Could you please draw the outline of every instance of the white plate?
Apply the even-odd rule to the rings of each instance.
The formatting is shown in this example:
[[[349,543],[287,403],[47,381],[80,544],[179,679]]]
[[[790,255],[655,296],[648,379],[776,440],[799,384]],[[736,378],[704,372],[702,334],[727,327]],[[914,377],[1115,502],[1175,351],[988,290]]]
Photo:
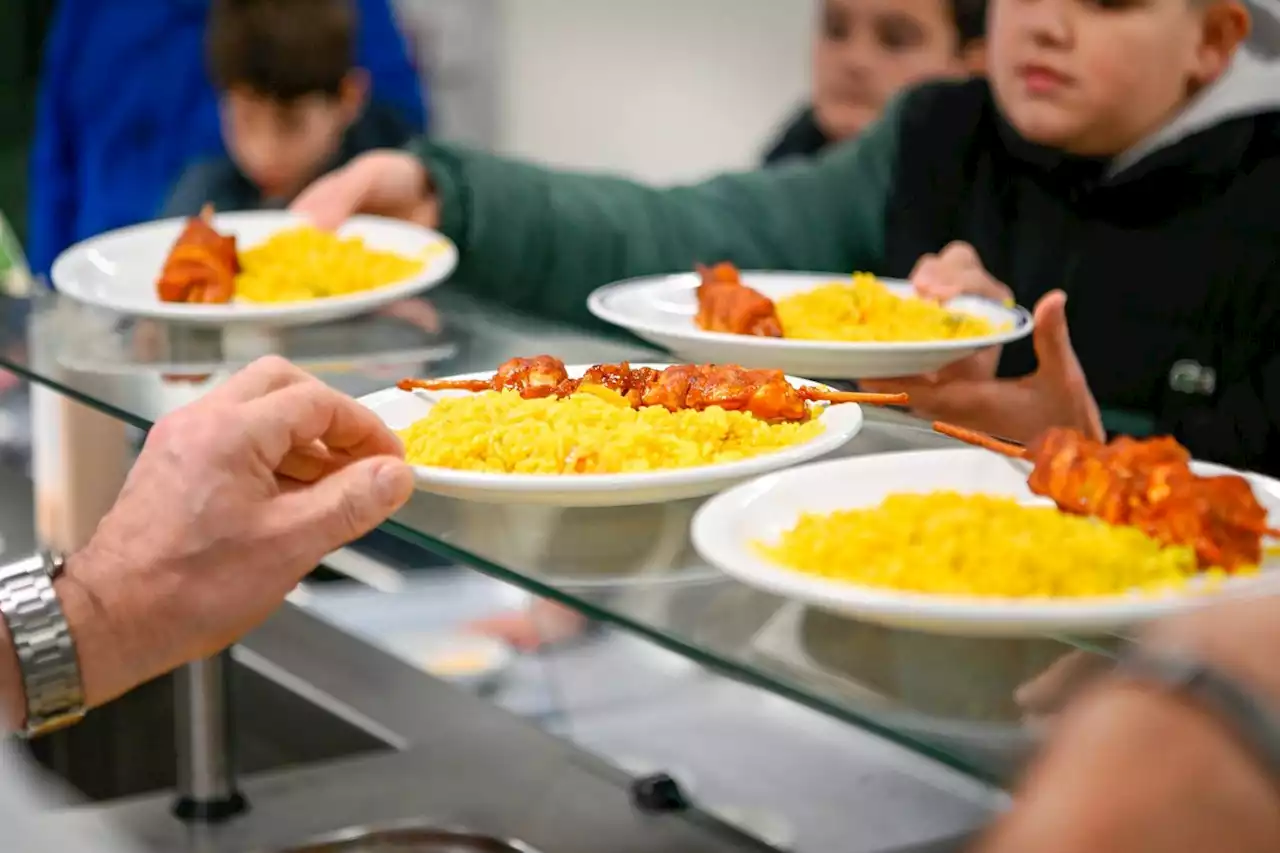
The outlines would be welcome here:
[[[166,258],[185,225],[185,219],[162,220],[112,231],[74,245],[57,257],[52,269],[53,284],[60,293],[79,301],[125,314],[187,324],[214,325],[245,323],[276,327],[324,322],[361,314],[432,288],[445,280],[457,264],[457,250],[449,240],[438,233],[413,224],[381,217],[355,216],[338,229],[339,236],[361,236],[371,248],[390,251],[412,257],[431,250],[422,271],[410,279],[350,295],[287,303],[190,304],[161,302],[155,288]],[[260,244],[275,233],[306,223],[300,216],[279,211],[216,213],[213,225],[220,233],[237,236],[240,250]]]
[[[989,336],[957,340],[892,343],[860,342],[829,342],[760,337],[704,331],[695,327],[697,274],[691,273],[635,279],[608,285],[593,292],[587,302],[592,314],[669,350],[683,360],[740,364],[747,367],[781,369],[791,374],[830,379],[865,379],[916,375],[933,371],[985,348],[1020,339],[1032,331],[1032,318],[1024,308],[1007,308],[992,301],[973,297],[961,297],[948,304],[952,310],[984,318],[999,327],[1008,324],[1008,330]],[[831,283],[851,280],[844,274],[743,271],[742,282],[774,300]],[[897,295],[912,297],[911,284],[884,278],[882,282]]]
[[[955,596],[900,592],[815,577],[779,566],[754,552],[751,541],[773,540],[796,523],[802,513],[877,506],[891,493],[943,490],[1008,496],[1040,504],[1045,500],[1032,494],[1026,485],[1026,465],[980,449],[950,449],[853,458],[808,465],[759,479],[716,496],[698,511],[692,523],[693,544],[700,554],[715,566],[747,584],[827,610],[886,625],[951,635],[1024,637],[1066,634],[1089,636],[1108,634],[1198,606],[1223,595],[1252,595],[1280,592],[1280,562],[1268,558],[1261,574],[1228,579],[1211,595],[1189,592],[1155,597],[1128,595],[1071,600]],[[1269,478],[1246,474],[1275,525],[1280,513],[1280,483]],[[1222,467],[1195,463],[1197,474],[1223,473]]]
[[[859,433],[863,420],[860,407],[852,403],[827,407],[820,419],[826,429],[813,439],[775,452],[735,462],[690,468],[620,474],[548,475],[475,472],[438,467],[414,466],[418,488],[449,497],[489,503],[543,504],[564,507],[630,506],[706,496],[753,477],[815,459],[839,448]],[[426,416],[434,404],[433,397],[467,392],[406,392],[393,387],[360,398],[360,402],[375,412],[392,429],[401,430]],[[458,376],[449,379],[488,379],[492,371]],[[567,366],[569,376],[580,376],[589,365]],[[789,378],[793,385],[817,385],[809,380]],[[636,365],[662,369],[666,364]]]

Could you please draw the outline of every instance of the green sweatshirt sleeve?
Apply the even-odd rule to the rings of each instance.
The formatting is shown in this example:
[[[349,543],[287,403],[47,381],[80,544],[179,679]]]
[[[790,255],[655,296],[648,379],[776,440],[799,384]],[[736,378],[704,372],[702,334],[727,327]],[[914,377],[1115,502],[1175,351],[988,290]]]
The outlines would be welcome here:
[[[860,135],[817,158],[751,172],[725,175],[698,184],[661,189],[614,177],[557,171],[444,144],[421,143],[416,150],[427,167],[440,203],[442,231],[458,244],[461,256],[454,282],[469,293],[538,315],[582,325],[597,325],[585,307],[586,298],[595,287],[627,277],[691,270],[696,262],[732,261],[743,268],[844,272],[879,269],[884,245],[883,215],[896,161],[899,110],[895,104],[880,121]]]

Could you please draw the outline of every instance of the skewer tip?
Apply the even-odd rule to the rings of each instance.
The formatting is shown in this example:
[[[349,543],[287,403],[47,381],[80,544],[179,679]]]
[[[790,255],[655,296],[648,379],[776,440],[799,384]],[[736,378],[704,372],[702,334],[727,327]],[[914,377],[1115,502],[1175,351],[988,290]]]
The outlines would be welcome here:
[[[1001,440],[980,431],[972,430],[942,421],[936,421],[932,424],[934,431],[975,446],[1013,458],[1025,458],[1028,454],[1027,448],[1013,443]]]

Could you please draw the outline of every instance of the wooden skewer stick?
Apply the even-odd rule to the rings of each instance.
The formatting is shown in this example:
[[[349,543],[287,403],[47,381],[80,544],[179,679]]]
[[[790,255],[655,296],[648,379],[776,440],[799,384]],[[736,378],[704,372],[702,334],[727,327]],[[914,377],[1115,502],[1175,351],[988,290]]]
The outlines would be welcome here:
[[[1019,445],[997,439],[985,433],[968,429],[944,422],[935,421],[932,428],[937,432],[984,449],[1012,458],[1021,459],[1027,458],[1028,452],[1027,448]]]
[[[457,390],[475,392],[481,392],[494,389],[491,381],[483,380],[437,380],[403,379],[397,383],[397,387],[402,390],[409,391],[417,389],[430,391],[451,390]]]
[[[810,401],[824,401],[832,404],[855,403],[864,405],[887,406],[906,406],[909,402],[909,396],[905,393],[885,393],[849,392],[821,389],[810,386],[805,386],[799,389],[801,396]]]

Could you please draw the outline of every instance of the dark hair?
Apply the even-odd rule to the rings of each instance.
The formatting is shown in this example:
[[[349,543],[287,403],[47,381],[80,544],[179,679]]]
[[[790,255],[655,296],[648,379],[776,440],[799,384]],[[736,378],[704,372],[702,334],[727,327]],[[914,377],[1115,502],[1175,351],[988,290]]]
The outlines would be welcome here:
[[[959,42],[962,48],[985,37],[985,30],[987,7],[987,0],[951,0],[952,13],[959,37]]]
[[[221,91],[243,86],[262,96],[288,102],[313,94],[338,97],[343,81],[354,67],[358,14],[352,0],[214,0],[211,6],[207,38],[208,61],[213,82]]]

